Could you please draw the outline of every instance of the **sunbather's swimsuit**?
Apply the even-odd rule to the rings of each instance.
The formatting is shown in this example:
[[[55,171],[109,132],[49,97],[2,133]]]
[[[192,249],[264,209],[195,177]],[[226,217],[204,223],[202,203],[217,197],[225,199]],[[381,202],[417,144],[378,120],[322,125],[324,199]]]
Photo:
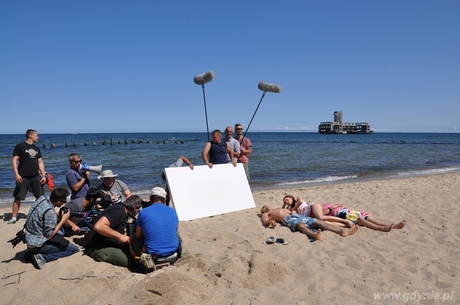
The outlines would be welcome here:
[[[332,208],[337,204],[330,203],[326,203],[328,204],[321,204],[323,210],[323,214],[327,216],[334,216],[336,215],[332,215],[334,209]]]
[[[283,224],[286,226],[292,230],[290,231],[296,231],[296,225],[299,223],[303,223],[315,232],[318,230],[316,229],[311,226],[315,223],[316,219],[309,217],[304,216],[297,214],[287,215],[283,220]]]
[[[298,214],[309,217],[313,218],[317,218],[316,217],[314,213],[312,208],[311,210],[311,205],[314,203],[307,203],[304,201],[303,201],[297,210]],[[324,211],[324,209],[329,209],[329,212],[332,212],[332,207],[336,204],[321,204],[321,205]],[[324,215],[330,215],[328,214],[330,213],[326,214]],[[332,215],[330,216],[334,216],[336,215]]]
[[[360,212],[355,210],[351,210],[346,208],[342,208],[344,209],[334,210],[335,214],[334,216],[352,221],[354,223],[356,223],[357,219],[360,217],[364,218],[366,221],[370,214],[364,212]]]
[[[304,200],[299,207],[297,209],[297,213],[303,216],[310,217],[314,218],[315,216],[311,208],[311,203],[306,203]]]

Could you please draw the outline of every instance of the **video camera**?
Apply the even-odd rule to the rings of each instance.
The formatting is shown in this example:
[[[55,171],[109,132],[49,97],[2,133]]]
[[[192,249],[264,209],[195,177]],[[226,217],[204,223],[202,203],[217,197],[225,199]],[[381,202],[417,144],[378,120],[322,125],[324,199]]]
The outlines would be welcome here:
[[[62,215],[67,213],[68,211],[69,213],[69,208],[65,206],[62,206],[60,209],[58,214],[61,219],[62,217]],[[85,216],[86,212],[74,212],[70,211],[70,216],[83,217]]]
[[[95,207],[94,207],[88,211],[78,212],[74,212],[70,211],[70,216],[77,217],[81,218],[88,224],[89,228],[92,228],[97,220],[100,211],[108,207],[113,204],[111,196],[107,194],[103,194],[102,196],[96,199],[95,203]],[[69,208],[66,206],[62,206],[59,211],[58,215],[62,218],[62,215],[68,212]]]
[[[22,229],[21,231],[17,232],[15,237],[8,241],[7,242],[12,244],[13,248],[19,243],[22,241],[24,243],[26,243],[25,234],[25,233]]]
[[[108,194],[104,193],[101,197],[96,199],[95,204],[102,209],[104,209],[108,207],[112,204],[114,203],[112,199],[112,196]]]

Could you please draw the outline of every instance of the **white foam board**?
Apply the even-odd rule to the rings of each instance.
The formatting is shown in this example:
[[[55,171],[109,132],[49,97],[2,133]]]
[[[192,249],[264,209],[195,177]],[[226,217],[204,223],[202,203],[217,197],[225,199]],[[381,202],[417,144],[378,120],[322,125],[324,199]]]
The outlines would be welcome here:
[[[238,163],[236,167],[231,164],[214,165],[212,169],[206,165],[196,166],[192,170],[188,167],[175,167],[165,168],[166,177],[171,191],[171,198],[179,218],[179,220],[191,220],[204,217],[212,216],[255,207],[253,196],[242,164]]]

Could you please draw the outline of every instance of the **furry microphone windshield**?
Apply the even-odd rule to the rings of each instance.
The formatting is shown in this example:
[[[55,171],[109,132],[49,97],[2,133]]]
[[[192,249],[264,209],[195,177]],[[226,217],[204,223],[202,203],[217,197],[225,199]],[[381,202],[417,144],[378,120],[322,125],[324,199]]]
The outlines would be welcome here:
[[[214,72],[212,71],[207,71],[207,72],[200,74],[196,75],[194,78],[194,80],[195,84],[200,85],[202,85],[209,82],[213,80],[214,76]]]
[[[263,81],[261,81],[260,83],[259,81],[258,87],[261,91],[268,92],[279,93],[281,92],[281,88],[279,85],[270,83],[267,83]]]

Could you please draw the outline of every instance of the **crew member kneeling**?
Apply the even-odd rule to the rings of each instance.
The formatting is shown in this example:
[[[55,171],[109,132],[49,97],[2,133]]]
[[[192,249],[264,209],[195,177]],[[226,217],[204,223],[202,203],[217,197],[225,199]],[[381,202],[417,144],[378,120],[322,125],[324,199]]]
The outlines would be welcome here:
[[[41,269],[45,263],[54,260],[71,255],[79,251],[78,247],[68,242],[59,231],[70,216],[70,211],[62,215],[59,222],[54,207],[60,207],[66,203],[69,193],[67,189],[60,187],[53,189],[48,200],[44,195],[40,196],[30,208],[27,221],[25,225],[25,235],[28,251],[27,255],[36,269]]]
[[[99,214],[96,222],[93,228],[92,234],[86,246],[86,253],[96,261],[107,262],[117,266],[130,267],[134,265],[134,261],[129,251],[129,236],[125,234],[128,217],[134,218],[142,206],[142,199],[136,195],[132,195],[121,204],[114,204],[105,209]]]
[[[135,259],[139,257],[145,244],[145,250],[148,254],[152,255],[153,259],[170,256],[178,251],[180,244],[178,233],[178,227],[179,221],[176,211],[172,208],[165,205],[166,191],[160,187],[154,187],[151,192],[150,201],[150,206],[142,209],[139,213],[135,233],[131,235],[130,249],[132,255]]]

